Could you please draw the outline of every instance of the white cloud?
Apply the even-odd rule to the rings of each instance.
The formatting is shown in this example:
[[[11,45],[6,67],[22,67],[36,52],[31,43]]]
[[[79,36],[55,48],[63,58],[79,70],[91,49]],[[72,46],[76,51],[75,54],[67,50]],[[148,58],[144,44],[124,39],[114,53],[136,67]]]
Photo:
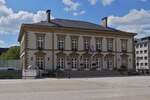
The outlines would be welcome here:
[[[110,26],[115,27],[118,29],[129,32],[133,32],[138,33],[138,37],[147,36],[150,34],[150,10],[143,10],[145,9],[138,10],[134,9],[132,10],[126,15],[121,17],[115,16],[109,16],[109,22]]]
[[[87,0],[89,1],[91,5],[95,5],[97,2],[97,0]]]
[[[116,1],[114,0],[99,0],[102,4],[104,6],[106,6],[112,4],[112,2]],[[88,0],[91,5],[95,5],[98,1],[98,0]]]
[[[4,41],[2,40],[0,40],[0,45],[4,44]]]
[[[5,42],[2,40],[0,40],[0,47],[4,47],[5,46]]]
[[[147,0],[138,0],[142,2],[147,2]]]
[[[73,0],[62,0],[62,1],[66,7],[64,8],[66,12],[67,11],[77,11],[80,5],[78,2],[74,2]]]
[[[109,5],[116,0],[101,0],[101,3],[105,6]]]
[[[38,11],[37,13],[33,13],[25,11],[13,12],[13,10],[12,9],[7,7],[6,4],[5,0],[0,0],[0,34],[14,34],[18,33],[20,25],[23,23],[28,23],[37,22],[43,20],[47,19],[46,18],[46,14],[45,11]]]
[[[86,13],[87,12],[83,10],[79,12],[74,12],[73,15],[75,16],[82,15]]]
[[[62,0],[62,1],[65,6],[64,10],[68,12],[71,12],[73,15],[74,16],[82,15],[85,14],[85,11],[80,9],[81,4],[79,2],[75,2],[75,0]]]

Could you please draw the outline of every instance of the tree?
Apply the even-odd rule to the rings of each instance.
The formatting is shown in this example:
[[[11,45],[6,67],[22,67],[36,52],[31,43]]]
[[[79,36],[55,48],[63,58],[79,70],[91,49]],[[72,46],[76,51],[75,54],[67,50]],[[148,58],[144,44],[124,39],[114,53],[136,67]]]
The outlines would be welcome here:
[[[12,47],[11,47],[7,50],[9,51],[5,51],[7,52],[1,54],[0,57],[0,59],[5,60],[18,59],[19,59],[20,55],[20,47],[18,46],[14,46]]]

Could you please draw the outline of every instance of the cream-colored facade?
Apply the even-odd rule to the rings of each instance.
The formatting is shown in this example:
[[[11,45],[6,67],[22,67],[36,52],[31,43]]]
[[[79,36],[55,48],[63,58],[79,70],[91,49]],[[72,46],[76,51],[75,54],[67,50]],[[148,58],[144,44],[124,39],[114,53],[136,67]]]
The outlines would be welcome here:
[[[98,71],[107,70],[114,70],[122,68],[124,68],[127,70],[132,70],[134,65],[134,39],[135,34],[121,31],[105,27],[91,23],[79,21],[69,20],[61,20],[63,19],[56,20],[58,19],[54,20],[46,22],[42,22],[34,24],[23,24],[20,31],[19,39],[18,39],[21,45],[21,56],[20,54],[22,64],[22,68],[25,69],[31,68],[32,69],[40,69],[46,71],[50,70],[53,71],[59,70],[66,71],[64,70],[79,71],[87,71],[94,70]]]
[[[113,62],[109,62],[112,63],[112,68],[110,68],[111,71],[114,68],[119,68],[122,66],[123,62],[123,56],[125,57],[126,61],[126,65],[128,69],[132,69],[133,67],[133,37],[129,36],[113,35],[106,35],[102,33],[93,33],[95,32],[88,34],[90,33],[82,32],[78,33],[72,32],[74,33],[69,32],[65,33],[66,32],[60,33],[56,32],[45,32],[31,31],[27,31],[23,34],[25,35],[22,37],[21,43],[23,43],[25,42],[24,37],[26,37],[26,46],[25,48],[22,44],[21,47],[25,49],[22,53],[21,51],[22,65],[25,69],[26,68],[31,65],[34,69],[35,68],[37,67],[36,62],[36,56],[41,53],[42,56],[44,56],[44,69],[50,70],[55,69],[56,69],[57,65],[57,60],[58,56],[62,57],[63,55],[65,64],[63,70],[70,68],[70,60],[72,55],[77,55],[78,62],[77,63],[78,65],[76,69],[71,69],[73,70],[77,70],[80,68],[81,68],[83,61],[82,57],[87,56],[90,60],[89,64],[89,68],[88,68],[84,70],[89,70],[93,68],[94,65],[91,64],[95,63],[94,57],[96,57],[96,55],[102,59],[102,64],[98,70],[107,69],[109,69],[108,66],[108,59],[112,57]],[[44,48],[41,50],[40,50],[36,47],[37,45],[37,34],[44,35]],[[77,51],[73,51],[71,48],[71,41],[72,37],[77,37],[77,44],[78,46]],[[58,39],[59,37],[63,37],[65,46],[63,51],[58,49]],[[90,48],[94,49],[91,51],[85,51],[84,48],[84,39],[87,38],[88,38],[90,42]],[[96,51],[96,39],[99,38],[102,40],[102,47],[100,52],[98,51]],[[108,48],[108,39],[112,39],[113,41],[113,49],[112,51],[108,51],[107,46]],[[122,51],[122,40],[127,40],[127,51],[125,52]],[[25,59],[24,58],[25,52],[27,56],[26,59],[26,64],[23,64],[23,63]],[[54,51],[53,49],[54,46]]]

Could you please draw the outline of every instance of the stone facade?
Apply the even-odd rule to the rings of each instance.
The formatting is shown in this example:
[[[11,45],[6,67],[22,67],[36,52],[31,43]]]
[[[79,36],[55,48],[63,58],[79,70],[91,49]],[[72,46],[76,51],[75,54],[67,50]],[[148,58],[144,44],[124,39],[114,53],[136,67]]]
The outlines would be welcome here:
[[[63,71],[66,70],[78,71],[79,70],[86,71],[95,70],[99,71],[106,70],[110,70],[121,69],[119,68],[124,67],[128,70],[132,70],[133,69],[134,61],[133,55],[134,51],[133,39],[135,34],[119,31],[112,31],[92,29],[76,28],[71,28],[65,27],[67,28],[53,27],[49,27],[40,25],[30,24],[24,24],[26,25],[22,25],[19,37],[19,39],[21,46],[21,56],[22,68],[24,69],[28,69],[29,67],[33,69],[49,70],[54,71],[58,70],[58,69]]]

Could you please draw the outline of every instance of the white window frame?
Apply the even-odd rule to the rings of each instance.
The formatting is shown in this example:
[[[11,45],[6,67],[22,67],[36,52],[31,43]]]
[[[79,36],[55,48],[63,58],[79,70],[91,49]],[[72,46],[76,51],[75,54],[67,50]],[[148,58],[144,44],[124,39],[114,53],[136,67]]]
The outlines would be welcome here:
[[[65,44],[65,42],[63,38],[59,38],[58,41],[58,49],[60,50],[64,50]]]
[[[96,39],[96,50],[102,50],[102,39]]]
[[[63,57],[58,57],[57,60],[57,67],[58,65],[60,70],[64,70],[65,68],[65,58]]]
[[[107,39],[107,46],[108,52],[109,50],[113,51],[113,39]]]
[[[44,47],[45,38],[44,40],[45,37],[42,35],[37,35],[37,48],[42,48],[43,50]]]
[[[72,39],[71,40],[71,44],[72,50],[78,50],[78,39],[74,38]]]
[[[90,40],[86,39],[84,39],[84,50],[89,50],[90,48]]]
[[[127,39],[122,39],[121,42],[121,47],[122,51],[127,51]]]
[[[96,68],[99,70],[102,69],[103,63],[102,62],[102,58],[101,57],[97,57],[95,60],[96,64]]]
[[[44,69],[45,67],[45,57],[43,56],[36,56],[36,64],[39,70],[40,69]]]
[[[78,66],[78,60],[75,56],[74,58],[71,58],[71,66],[72,70],[76,70]]]
[[[84,58],[84,66],[85,70],[89,70],[90,68],[90,58]]]

